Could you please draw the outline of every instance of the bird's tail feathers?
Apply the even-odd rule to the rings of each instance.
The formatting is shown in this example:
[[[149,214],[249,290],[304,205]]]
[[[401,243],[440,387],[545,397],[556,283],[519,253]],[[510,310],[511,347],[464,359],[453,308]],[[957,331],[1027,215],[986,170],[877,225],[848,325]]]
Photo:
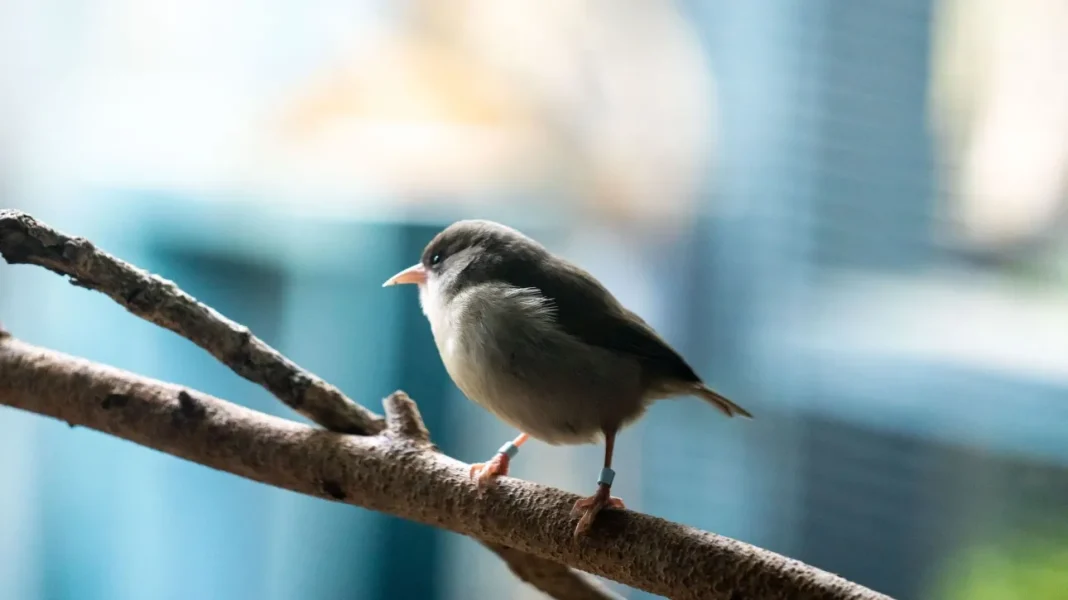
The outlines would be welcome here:
[[[748,418],[752,418],[752,414],[740,406],[713,390],[703,383],[699,383],[694,385],[694,394],[707,401],[721,411],[728,417],[741,416]]]

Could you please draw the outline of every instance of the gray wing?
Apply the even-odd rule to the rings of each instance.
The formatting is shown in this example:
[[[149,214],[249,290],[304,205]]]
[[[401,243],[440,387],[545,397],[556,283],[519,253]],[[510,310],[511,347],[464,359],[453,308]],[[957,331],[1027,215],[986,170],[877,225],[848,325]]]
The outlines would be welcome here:
[[[634,356],[642,366],[647,379],[673,379],[678,381],[698,383],[702,381],[687,362],[676,352],[641,318],[621,305],[609,291],[587,272],[567,262],[547,253],[537,257],[529,257],[520,264],[499,264],[498,277],[517,287],[537,288],[555,307],[556,320],[560,327],[585,343]]]

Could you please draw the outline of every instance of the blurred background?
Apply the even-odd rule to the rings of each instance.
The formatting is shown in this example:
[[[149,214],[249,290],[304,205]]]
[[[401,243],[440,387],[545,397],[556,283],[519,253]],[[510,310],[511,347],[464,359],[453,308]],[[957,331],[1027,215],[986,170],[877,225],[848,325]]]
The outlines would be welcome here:
[[[712,385],[756,413],[752,422],[727,421],[697,400],[664,401],[618,439],[616,492],[633,508],[773,549],[905,600],[1042,599],[1068,596],[1068,20],[1064,0],[685,0],[306,0],[302,1],[6,0],[0,4],[0,207],[21,209],[176,282],[376,411],[385,395],[401,387],[418,399],[436,443],[466,462],[486,459],[514,433],[459,394],[442,367],[413,289],[380,289],[381,281],[414,262],[433,233],[457,218],[491,218],[516,226],[589,269],[683,352]],[[0,599],[395,599],[538,598],[472,540],[369,512],[254,484],[98,434],[0,408]],[[0,320],[27,341],[198,388],[287,418],[301,418],[188,343],[39,268],[0,266]],[[517,476],[589,494],[600,465],[601,447],[554,448],[533,441],[513,467]],[[614,585],[630,599],[650,596]]]

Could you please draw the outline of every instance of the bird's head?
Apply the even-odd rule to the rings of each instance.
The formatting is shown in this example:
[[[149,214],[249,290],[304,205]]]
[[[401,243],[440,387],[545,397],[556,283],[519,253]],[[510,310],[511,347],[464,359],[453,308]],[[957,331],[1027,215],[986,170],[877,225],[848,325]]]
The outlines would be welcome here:
[[[423,292],[442,293],[448,300],[470,285],[492,281],[502,275],[505,271],[541,255],[544,251],[540,244],[516,230],[501,224],[484,220],[465,220],[454,223],[436,235],[424,249],[420,262],[396,274],[384,283],[383,287],[401,284],[417,284]]]

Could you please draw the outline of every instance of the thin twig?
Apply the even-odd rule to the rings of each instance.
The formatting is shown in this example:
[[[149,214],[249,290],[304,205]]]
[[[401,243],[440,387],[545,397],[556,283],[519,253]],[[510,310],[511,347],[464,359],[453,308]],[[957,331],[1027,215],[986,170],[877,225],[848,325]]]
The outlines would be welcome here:
[[[72,284],[103,293],[135,315],[181,335],[207,351],[240,376],[262,386],[293,409],[326,428],[336,432],[370,435],[380,432],[385,426],[383,419],[349,399],[335,387],[300,367],[251,333],[249,329],[230,320],[197,300],[170,281],[149,273],[100,250],[87,240],[66,235],[19,211],[4,210],[0,212],[0,252],[8,262],[38,265],[70,278]]]

